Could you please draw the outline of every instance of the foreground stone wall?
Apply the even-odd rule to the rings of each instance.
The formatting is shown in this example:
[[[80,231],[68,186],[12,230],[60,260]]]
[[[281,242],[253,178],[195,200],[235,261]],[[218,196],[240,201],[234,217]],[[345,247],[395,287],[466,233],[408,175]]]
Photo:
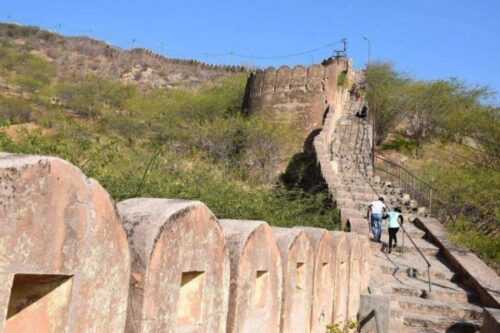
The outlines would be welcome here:
[[[313,301],[311,319],[311,332],[324,332],[324,329],[332,320],[334,297],[335,259],[333,256],[333,239],[331,233],[323,229],[308,227],[299,227],[300,230],[304,231],[309,238],[313,247],[315,254],[314,277],[314,286],[312,300]]]
[[[118,209],[128,236],[132,257],[132,274],[127,325],[127,332],[225,332],[227,312],[227,296],[229,277],[229,266],[227,261],[224,237],[215,217],[203,203],[194,201],[141,198],[124,200],[118,204]]]
[[[86,177],[75,167],[60,159],[48,157],[8,155],[0,155],[0,314],[0,332],[123,332],[125,326],[130,264],[128,244],[111,199],[104,189],[94,181]]]
[[[283,282],[282,303],[280,331],[283,333],[298,333],[309,332],[311,320],[313,286],[314,280],[314,268],[315,254],[314,249],[306,234],[302,231],[298,229],[279,228],[273,227],[273,233],[277,242],[281,254],[283,269]]]
[[[364,250],[370,246],[361,238],[317,228],[272,228],[263,221],[218,220],[202,202],[181,200],[140,198],[126,200],[117,204],[119,216],[110,197],[96,182],[85,177],[77,168],[58,158],[2,154],[0,158],[0,308],[2,315],[0,329],[7,332],[94,332],[325,332],[326,325],[353,317],[359,305],[359,293],[363,285]]]
[[[332,232],[334,250],[335,265],[336,267],[334,280],[335,284],[334,289],[334,298],[332,322],[337,323],[345,323],[348,317],[347,312],[348,305],[350,272],[349,256],[350,250],[348,247],[350,245],[347,240],[347,233],[341,232]]]
[[[265,222],[257,221],[221,220],[221,225],[228,244],[229,256],[231,263],[231,280],[229,304],[228,333],[246,333],[259,332],[266,333],[279,332],[282,294],[283,277],[282,262],[279,251],[271,229]]]

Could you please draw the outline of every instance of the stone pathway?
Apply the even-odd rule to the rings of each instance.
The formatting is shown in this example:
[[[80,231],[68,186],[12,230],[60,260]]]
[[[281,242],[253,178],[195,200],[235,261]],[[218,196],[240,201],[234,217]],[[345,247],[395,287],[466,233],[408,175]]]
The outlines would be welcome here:
[[[356,232],[368,233],[366,214],[368,204],[379,196],[384,196],[387,203],[404,207],[405,228],[408,235],[403,236],[401,229],[398,235],[399,247],[390,254],[386,252],[389,234],[384,230],[381,244],[374,241],[371,245],[374,255],[372,260],[370,290],[371,294],[389,295],[391,299],[391,332],[425,333],[444,332],[478,332],[481,324],[482,310],[474,293],[462,286],[457,275],[446,263],[436,246],[426,239],[426,233],[410,222],[417,209],[411,201],[398,190],[387,184],[382,184],[372,176],[371,148],[371,127],[366,120],[357,118],[355,114],[362,106],[363,101],[347,101],[343,113],[338,120],[333,135],[331,145],[331,167],[337,176],[334,184],[330,184],[344,220],[348,220]],[[411,237],[430,263],[431,292],[429,294],[427,263],[407,237]]]

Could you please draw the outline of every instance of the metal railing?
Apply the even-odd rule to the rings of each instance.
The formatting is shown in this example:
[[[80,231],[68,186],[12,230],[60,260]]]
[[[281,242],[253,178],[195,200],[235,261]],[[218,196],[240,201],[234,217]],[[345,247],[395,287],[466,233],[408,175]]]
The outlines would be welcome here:
[[[429,213],[431,215],[439,219],[444,222],[455,222],[456,218],[451,212],[448,204],[439,197],[439,192],[431,185],[415,175],[410,171],[402,166],[394,162],[375,154],[374,159],[375,160],[374,169],[381,178],[382,179],[389,181],[399,188],[405,193],[409,194],[411,198],[416,200],[420,206],[425,206]]]

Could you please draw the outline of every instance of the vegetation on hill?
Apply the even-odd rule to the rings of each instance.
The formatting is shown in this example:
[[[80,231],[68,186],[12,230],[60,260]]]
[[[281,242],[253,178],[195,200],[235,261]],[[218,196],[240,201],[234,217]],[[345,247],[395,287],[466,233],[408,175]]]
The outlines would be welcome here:
[[[88,176],[98,179],[117,201],[137,196],[194,199],[202,200],[221,218],[261,219],[280,226],[306,225],[333,228],[337,226],[337,212],[327,205],[327,194],[319,188],[306,193],[299,187],[272,183],[269,176],[276,165],[277,152],[295,147],[297,139],[293,123],[272,123],[264,116],[243,116],[240,111],[246,78],[244,73],[219,79],[196,90],[169,89],[140,89],[136,86],[89,75],[66,80],[57,74],[58,65],[34,54],[24,46],[3,41],[0,45],[0,151],[19,153],[55,155],[68,160],[82,169]]]
[[[372,111],[375,115],[378,148],[380,153],[398,156],[405,166],[434,187],[438,192],[439,199],[445,203],[448,210],[454,217],[455,222],[449,224],[449,229],[455,241],[472,249],[499,269],[500,265],[500,147],[500,109],[486,105],[483,101],[492,94],[488,89],[481,87],[468,87],[456,79],[432,81],[415,80],[394,70],[390,64],[378,63],[370,66],[367,72],[367,98]]]
[[[114,47],[104,42],[85,37],[65,37],[55,33],[43,30],[37,27],[24,26],[13,24],[0,23],[0,42],[13,43],[22,50],[39,56],[33,61],[39,61],[43,67],[50,62],[53,68],[57,68],[56,74],[59,79],[68,80],[80,80],[89,75],[95,75],[101,78],[135,84],[143,89],[180,87],[185,88],[198,88],[202,85],[219,78],[245,73],[247,69],[240,66],[215,66],[192,60],[172,59],[156,54],[149,50],[140,48],[126,50]],[[22,64],[22,60],[14,63],[17,67]],[[39,60],[46,59],[45,63]],[[43,70],[42,74],[49,73]]]

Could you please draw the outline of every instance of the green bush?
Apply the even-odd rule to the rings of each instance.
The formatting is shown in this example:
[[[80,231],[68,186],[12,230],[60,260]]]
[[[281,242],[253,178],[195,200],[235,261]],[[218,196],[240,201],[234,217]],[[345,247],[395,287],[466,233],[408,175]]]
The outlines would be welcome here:
[[[14,46],[4,42],[0,42],[0,73],[6,76],[8,81],[19,86],[25,90],[32,93],[37,91],[46,85],[49,85],[56,73],[56,69],[54,65],[39,57],[31,54],[27,50],[17,46]]]
[[[349,84],[348,75],[347,71],[343,71],[339,73],[337,79],[337,83],[338,87],[342,87],[344,88],[348,87]]]
[[[33,108],[30,103],[24,100],[18,98],[12,97],[4,97],[0,96],[0,124],[2,123],[5,125],[13,124],[24,123],[32,121]]]

